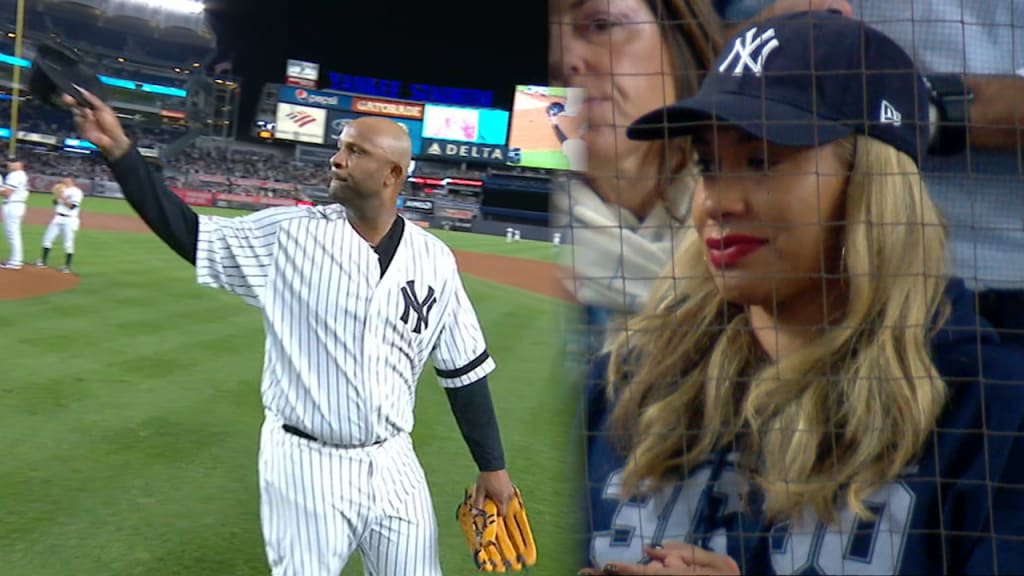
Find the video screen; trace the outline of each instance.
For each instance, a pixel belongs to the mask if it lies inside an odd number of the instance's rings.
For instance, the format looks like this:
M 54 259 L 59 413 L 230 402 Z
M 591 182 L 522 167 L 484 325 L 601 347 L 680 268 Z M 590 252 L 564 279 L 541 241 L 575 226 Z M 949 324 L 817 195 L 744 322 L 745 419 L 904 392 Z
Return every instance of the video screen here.
M 355 112 L 337 111 L 330 111 L 328 118 L 327 135 L 325 144 L 329 146 L 336 146 L 338 138 L 346 125 L 353 120 L 368 115 Z M 421 121 L 392 117 L 386 117 L 386 119 L 396 122 L 406 130 L 410 137 L 412 154 L 415 158 L 421 154 L 422 143 L 420 135 L 422 130 Z
M 518 85 L 515 91 L 508 145 L 508 164 L 541 169 L 582 171 L 586 170 L 586 151 L 582 136 L 585 126 L 584 114 L 580 113 L 584 99 L 584 89 L 526 85 Z
M 424 108 L 422 138 L 502 146 L 506 144 L 508 134 L 509 112 L 497 109 L 471 108 L 426 104 Z

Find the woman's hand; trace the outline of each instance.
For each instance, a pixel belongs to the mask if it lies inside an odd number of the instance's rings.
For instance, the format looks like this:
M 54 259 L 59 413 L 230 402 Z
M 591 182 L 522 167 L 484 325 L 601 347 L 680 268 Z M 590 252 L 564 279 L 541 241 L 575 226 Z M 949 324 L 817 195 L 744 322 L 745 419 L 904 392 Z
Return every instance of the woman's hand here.
M 662 547 L 656 548 L 646 547 L 645 552 L 651 561 L 646 564 L 608 563 L 601 569 L 584 569 L 578 574 L 595 576 L 604 575 L 629 575 L 642 576 L 667 575 L 740 576 L 741 573 L 737 564 L 731 557 L 715 553 L 690 544 L 679 542 L 666 542 Z

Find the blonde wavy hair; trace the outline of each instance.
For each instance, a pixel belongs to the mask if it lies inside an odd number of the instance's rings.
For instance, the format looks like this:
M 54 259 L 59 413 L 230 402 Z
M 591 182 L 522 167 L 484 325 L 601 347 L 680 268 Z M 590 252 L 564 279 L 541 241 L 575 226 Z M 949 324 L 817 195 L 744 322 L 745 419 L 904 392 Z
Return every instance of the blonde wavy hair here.
M 689 278 L 664 280 L 654 291 L 645 309 L 613 343 L 607 392 L 614 402 L 609 424 L 621 450 L 628 455 L 623 482 L 625 494 L 649 493 L 688 475 L 718 449 L 739 443 L 743 468 L 765 497 L 765 513 L 771 518 L 796 517 L 810 505 L 824 521 L 833 522 L 844 495 L 846 505 L 862 517 L 871 517 L 863 502 L 880 485 L 897 477 L 917 456 L 945 404 L 946 387 L 929 356 L 929 337 L 949 313 L 943 294 L 948 278 L 945 226 L 911 159 L 888 145 L 866 137 L 850 137 L 835 147 L 852 168 L 846 191 L 842 281 L 846 310 L 837 324 L 824 330 L 814 342 L 773 363 L 754 339 L 745 310 L 723 299 L 703 258 L 702 242 L 694 231 L 682 241 L 671 267 L 695 273 Z

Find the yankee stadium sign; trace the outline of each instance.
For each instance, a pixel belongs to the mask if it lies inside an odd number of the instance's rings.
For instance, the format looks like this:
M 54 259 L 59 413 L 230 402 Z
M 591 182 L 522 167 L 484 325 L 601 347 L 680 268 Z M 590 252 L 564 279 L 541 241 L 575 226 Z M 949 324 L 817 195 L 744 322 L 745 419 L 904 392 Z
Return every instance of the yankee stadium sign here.
M 329 87 L 333 90 L 388 98 L 485 108 L 492 108 L 494 93 L 490 91 L 408 83 L 399 81 L 329 72 Z
M 461 161 L 492 164 L 506 164 L 506 146 L 461 143 L 428 139 L 422 139 L 422 148 L 426 157 L 434 157 Z

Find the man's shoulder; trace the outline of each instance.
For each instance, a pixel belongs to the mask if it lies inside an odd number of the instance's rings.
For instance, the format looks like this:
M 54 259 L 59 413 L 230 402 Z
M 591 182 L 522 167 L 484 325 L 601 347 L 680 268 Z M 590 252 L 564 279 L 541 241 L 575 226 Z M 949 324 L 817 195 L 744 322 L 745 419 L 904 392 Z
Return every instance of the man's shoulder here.
M 263 219 L 280 221 L 289 220 L 314 219 L 339 220 L 344 220 L 344 211 L 335 206 L 321 206 L 292 205 L 288 206 L 276 206 L 265 208 L 249 216 L 255 219 Z
M 207 229 L 221 228 L 243 230 L 243 229 L 274 230 L 289 222 L 307 219 L 332 219 L 338 216 L 326 213 L 318 207 L 300 206 L 273 206 L 240 216 L 229 216 L 206 214 L 199 214 L 200 229 Z
M 410 241 L 410 244 L 414 244 L 420 249 L 425 250 L 427 256 L 455 263 L 455 258 L 453 250 L 442 240 L 419 225 L 415 222 L 400 216 L 404 221 L 404 225 L 405 233 Z

